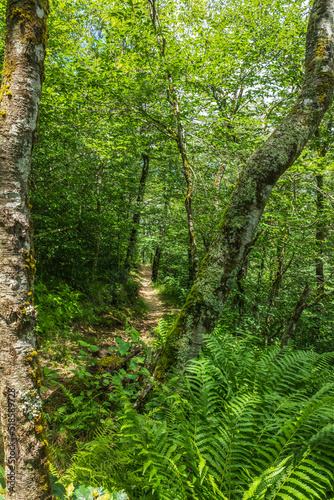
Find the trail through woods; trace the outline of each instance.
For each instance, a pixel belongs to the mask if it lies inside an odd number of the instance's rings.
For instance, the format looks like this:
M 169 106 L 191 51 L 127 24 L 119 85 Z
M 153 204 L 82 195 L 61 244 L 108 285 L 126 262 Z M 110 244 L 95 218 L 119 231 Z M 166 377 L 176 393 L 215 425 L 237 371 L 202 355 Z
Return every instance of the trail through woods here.
M 144 320 L 137 322 L 134 326 L 142 335 L 143 340 L 147 343 L 149 343 L 154 329 L 157 325 L 160 318 L 167 314 L 178 311 L 172 307 L 165 304 L 159 298 L 157 290 L 152 285 L 151 278 L 152 269 L 150 265 L 140 265 L 137 267 L 141 282 L 141 287 L 139 293 L 148 306 L 148 312 L 147 316 Z
M 115 323 L 111 325 L 76 325 L 76 329 L 74 329 L 74 338 L 61 336 L 57 337 L 57 345 L 54 350 L 40 353 L 41 365 L 57 371 L 59 375 L 58 382 L 64 382 L 74 376 L 72 370 L 77 368 L 76 360 L 71 357 L 77 355 L 82 348 L 77 342 L 78 332 L 81 334 L 81 340 L 85 341 L 91 344 L 97 344 L 100 348 L 98 357 L 110 356 L 109 347 L 117 345 L 116 338 L 118 337 L 126 341 L 132 340 L 126 330 L 125 321 L 121 327 L 115 327 Z M 147 345 L 151 345 L 154 338 L 154 330 L 158 323 L 159 319 L 169 314 L 178 312 L 178 310 L 166 305 L 159 297 L 158 292 L 153 286 L 151 279 L 151 266 L 147 265 L 138 265 L 137 270 L 141 283 L 139 294 L 148 306 L 148 312 L 143 319 L 134 319 L 134 322 L 129 321 L 129 325 L 133 326 L 141 334 L 141 338 Z M 42 393 L 43 400 L 47 398 L 58 388 L 53 387 Z M 70 357 L 66 359 L 66 353 L 71 353 Z

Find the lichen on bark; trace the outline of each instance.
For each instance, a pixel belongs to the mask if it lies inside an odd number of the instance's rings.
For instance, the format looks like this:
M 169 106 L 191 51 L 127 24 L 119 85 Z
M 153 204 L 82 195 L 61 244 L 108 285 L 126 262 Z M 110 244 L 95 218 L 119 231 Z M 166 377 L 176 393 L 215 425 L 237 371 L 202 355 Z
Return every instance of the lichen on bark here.
M 7 478 L 7 497 L 13 500 L 51 500 L 51 488 L 48 471 L 47 444 L 43 429 L 44 423 L 41 413 L 37 410 L 40 406 L 40 372 L 37 360 L 35 329 L 37 314 L 32 298 L 35 267 L 31 234 L 28 200 L 28 183 L 34 134 L 36 130 L 44 71 L 45 48 L 47 37 L 48 2 L 44 0 L 8 0 L 6 12 L 6 31 L 5 54 L 0 94 L 1 109 L 0 132 L 0 279 L 0 394 L 1 420 L 5 449 L 5 470 Z M 15 423 L 9 432 L 9 421 Z M 9 455 L 9 444 L 13 448 Z

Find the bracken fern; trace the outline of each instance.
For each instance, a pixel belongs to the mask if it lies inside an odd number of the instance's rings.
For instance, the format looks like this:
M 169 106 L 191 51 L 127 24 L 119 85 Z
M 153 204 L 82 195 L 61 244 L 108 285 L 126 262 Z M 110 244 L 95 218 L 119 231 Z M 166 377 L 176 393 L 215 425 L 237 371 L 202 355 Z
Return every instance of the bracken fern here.
M 72 480 L 90 484 L 101 484 L 111 491 L 125 489 L 131 499 L 184 500 L 241 499 L 267 500 L 334 499 L 334 353 L 324 353 L 283 351 L 275 347 L 261 352 L 248 342 L 224 334 L 223 338 L 211 336 L 206 339 L 206 347 L 199 359 L 191 362 L 185 375 L 156 390 L 149 412 L 141 415 L 132 408 L 132 404 L 120 389 L 124 411 L 117 421 L 109 420 L 93 441 L 79 450 L 67 475 Z

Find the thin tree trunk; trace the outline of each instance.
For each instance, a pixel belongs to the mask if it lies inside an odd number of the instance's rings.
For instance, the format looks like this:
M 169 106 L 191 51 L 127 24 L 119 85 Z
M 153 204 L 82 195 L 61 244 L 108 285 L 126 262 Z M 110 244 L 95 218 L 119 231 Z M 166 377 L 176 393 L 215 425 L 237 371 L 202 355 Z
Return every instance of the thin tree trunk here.
M 100 220 L 101 216 L 101 195 L 102 191 L 103 169 L 103 165 L 101 162 L 98 166 L 97 181 L 96 193 L 97 197 L 97 224 L 95 240 L 94 258 L 93 262 L 92 271 L 92 280 L 95 280 L 100 250 L 101 234 L 101 224 Z
M 165 54 L 166 40 L 163 34 L 158 13 L 156 9 L 155 0 L 149 0 L 150 15 L 153 27 L 155 31 L 160 48 L 160 54 L 166 66 L 166 73 L 168 84 L 168 100 L 173 108 L 177 130 L 175 137 L 181 157 L 183 167 L 182 172 L 185 178 L 187 189 L 185 200 L 185 207 L 187 215 L 190 251 L 189 256 L 190 260 L 189 269 L 189 281 L 192 285 L 198 270 L 198 252 L 194 224 L 192 208 L 193 187 L 192 172 L 187 156 L 186 149 L 185 130 L 181 118 L 179 103 L 176 89 L 174 85 L 172 76 L 167 66 Z
M 218 210 L 220 205 L 219 196 L 222 179 L 226 168 L 226 164 L 220 163 L 219 166 L 215 179 L 214 183 L 215 197 L 215 204 L 216 210 Z
M 133 216 L 132 225 L 132 229 L 130 235 L 124 267 L 124 280 L 125 282 L 130 270 L 132 262 L 136 244 L 138 231 L 140 222 L 141 212 L 141 207 L 144 197 L 145 190 L 146 186 L 146 182 L 149 170 L 149 157 L 146 153 L 142 155 L 143 160 L 143 164 L 142 171 L 137 199 L 136 211 Z
M 308 283 L 307 283 L 298 301 L 292 314 L 287 323 L 286 330 L 281 342 L 281 347 L 287 346 L 292 338 L 293 338 L 296 330 L 297 325 L 302 313 L 307 307 L 307 299 L 309 295 L 310 291 L 310 287 Z
M 162 251 L 165 241 L 165 236 L 167 220 L 169 204 L 169 198 L 167 193 L 165 191 L 165 199 L 163 215 L 163 219 L 160 227 L 159 240 L 154 254 L 152 268 L 152 273 L 151 278 L 152 282 L 156 282 L 158 277 L 159 268 L 161 255 L 162 255 Z
M 324 255 L 325 229 L 324 218 L 324 203 L 323 182 L 324 178 L 323 174 L 317 174 L 316 179 L 317 188 L 316 199 L 317 225 L 316 226 L 316 247 L 315 270 L 315 277 L 317 285 L 317 296 L 324 294 L 325 288 L 324 263 L 323 259 Z M 317 315 L 315 331 L 314 335 L 315 339 L 320 336 L 321 324 L 322 306 L 320 302 L 317 307 Z M 329 144 L 328 138 L 318 146 L 318 154 L 319 158 L 325 158 Z M 332 126 L 332 117 L 330 116 L 327 125 L 327 131 L 330 135 Z M 316 137 L 320 142 L 320 133 L 318 128 L 316 133 Z
M 239 311 L 239 324 L 241 323 L 245 308 L 245 293 L 244 284 L 247 276 L 248 264 L 248 259 L 245 258 L 243 265 L 239 268 L 236 281 L 237 283 L 237 290 L 238 288 L 237 297 L 237 301 L 236 301 Z
M 198 256 L 197 243 L 195 233 L 194 223 L 192 210 L 192 206 L 193 186 L 191 178 L 190 168 L 187 161 L 183 162 L 184 166 L 184 174 L 186 179 L 187 187 L 187 192 L 185 200 L 185 205 L 187 216 L 188 223 L 189 243 L 190 252 L 189 273 L 189 282 L 190 286 L 194 281 L 198 270 Z
M 324 267 L 323 259 L 325 235 L 325 229 L 323 220 L 324 212 L 324 205 L 323 182 L 323 174 L 316 175 L 317 191 L 316 205 L 317 207 L 317 218 L 318 220 L 316 230 L 316 247 L 315 270 L 315 277 L 317 285 L 317 294 L 318 296 L 324 293 L 325 288 Z M 317 314 L 315 321 L 314 341 L 320 336 L 321 328 L 322 305 L 320 302 L 316 308 Z M 327 151 L 323 150 L 323 155 L 324 157 Z
M 164 372 L 172 367 L 182 368 L 189 359 L 196 357 L 203 343 L 203 335 L 210 334 L 216 325 L 248 248 L 251 244 L 258 224 L 271 192 L 280 176 L 293 164 L 320 123 L 333 98 L 334 70 L 333 24 L 334 0 L 315 0 L 310 15 L 306 43 L 305 77 L 299 97 L 289 113 L 263 145 L 249 159 L 239 179 L 209 251 L 203 261 L 195 282 L 183 308 L 167 337 L 156 374 L 161 378 Z
M 316 203 L 317 213 L 316 240 L 316 247 L 317 255 L 315 261 L 315 265 L 317 288 L 317 295 L 324 293 L 324 266 L 323 259 L 325 235 L 325 226 L 323 218 L 324 216 L 324 211 L 323 174 L 316 175 L 317 191 Z M 327 137 L 318 148 L 318 154 L 319 158 L 325 158 L 330 142 Z M 330 115 L 327 125 L 327 133 L 330 134 L 332 127 L 332 118 Z M 318 128 L 316 135 L 317 139 L 320 140 L 320 133 Z
M 47 0 L 32 0 L 26 1 L 8 0 L 6 14 L 6 43 L 0 95 L 0 177 L 1 181 L 0 200 L 0 252 L 1 256 L 0 275 L 0 392 L 1 424 L 5 447 L 6 498 L 13 500 L 51 500 L 51 489 L 48 471 L 47 444 L 45 437 L 40 394 L 41 375 L 37 360 L 35 329 L 37 313 L 32 300 L 35 266 L 34 253 L 31 241 L 32 226 L 30 221 L 28 203 L 28 178 L 31 166 L 31 154 L 36 130 L 44 71 L 44 63 L 47 34 L 47 19 L 49 8 Z
M 325 237 L 325 230 L 323 220 L 324 205 L 323 182 L 323 175 L 321 174 L 316 176 L 317 188 L 317 197 L 316 201 L 317 209 L 317 215 L 318 221 L 316 231 L 316 249 L 317 253 L 315 265 L 317 288 L 317 294 L 320 294 L 324 292 L 324 275 L 323 252 L 323 248 Z
M 277 249 L 277 268 L 275 277 L 273 281 L 269 298 L 267 312 L 266 320 L 265 341 L 265 345 L 269 344 L 268 343 L 268 335 L 270 331 L 270 328 L 272 308 L 275 306 L 275 301 L 279 293 L 281 283 L 283 275 L 284 267 L 285 245 L 284 241 L 282 247 Z
M 158 276 L 160 260 L 162 252 L 162 248 L 159 244 L 156 248 L 153 259 L 152 269 L 152 273 L 151 278 L 152 282 L 156 282 L 158 278 Z

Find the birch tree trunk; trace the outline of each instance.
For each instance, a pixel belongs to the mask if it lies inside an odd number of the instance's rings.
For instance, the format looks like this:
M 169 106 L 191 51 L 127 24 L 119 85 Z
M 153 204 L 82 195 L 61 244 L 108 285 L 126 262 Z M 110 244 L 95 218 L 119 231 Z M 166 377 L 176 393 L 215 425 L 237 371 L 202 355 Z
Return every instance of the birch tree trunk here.
M 333 97 L 334 77 L 334 49 L 333 42 L 334 20 L 334 0 L 315 0 L 311 10 L 306 40 L 305 75 L 300 95 L 289 113 L 264 144 L 249 159 L 238 181 L 219 227 L 208 252 L 203 261 L 194 284 L 184 306 L 167 337 L 163 352 L 159 360 L 156 372 L 157 378 L 162 377 L 164 372 L 172 367 L 182 368 L 189 359 L 196 357 L 203 342 L 203 335 L 211 333 L 218 320 L 233 284 L 239 268 L 253 239 L 255 231 L 272 190 L 280 176 L 293 164 L 318 126 Z
M 32 228 L 29 216 L 28 179 L 30 171 L 32 150 L 37 123 L 42 84 L 44 77 L 44 63 L 47 34 L 47 18 L 49 7 L 47 0 L 8 0 L 6 14 L 6 43 L 0 95 L 0 321 L 0 395 L 1 423 L 4 440 L 7 495 L 12 500 L 51 500 L 51 489 L 48 471 L 47 444 L 43 429 L 44 423 L 41 413 L 40 382 L 40 372 L 37 361 L 35 327 L 37 313 L 33 304 L 33 280 L 35 269 L 34 253 L 31 241 Z

